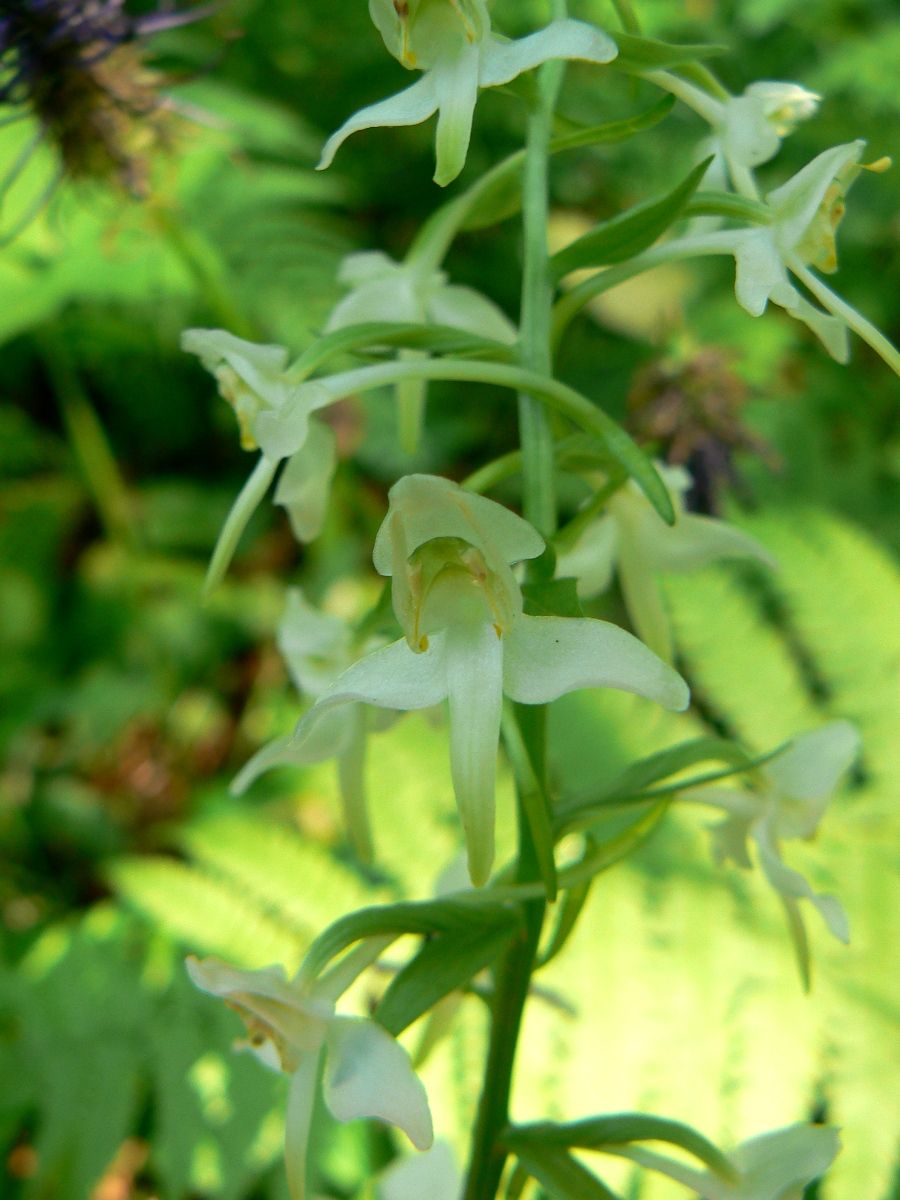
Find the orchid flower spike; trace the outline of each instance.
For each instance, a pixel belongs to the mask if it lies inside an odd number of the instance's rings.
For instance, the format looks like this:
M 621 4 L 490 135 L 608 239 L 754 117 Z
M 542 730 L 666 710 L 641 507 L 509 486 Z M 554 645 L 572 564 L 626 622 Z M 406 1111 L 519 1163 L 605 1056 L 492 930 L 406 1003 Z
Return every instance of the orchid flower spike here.
M 401 1128 L 419 1150 L 428 1149 L 433 1139 L 431 1116 L 425 1091 L 404 1049 L 377 1023 L 365 1018 L 340 1016 L 335 1013 L 335 1000 L 383 948 L 383 939 L 372 939 L 372 945 L 363 943 L 335 968 L 336 977 L 325 975 L 311 984 L 287 979 L 281 966 L 252 971 L 237 969 L 215 959 L 187 959 L 188 972 L 196 987 L 224 1000 L 243 1020 L 250 1036 L 246 1045 L 268 1066 L 291 1076 L 285 1128 L 285 1157 L 291 1200 L 305 1200 L 308 1142 L 321 1060 L 324 1056 L 323 1094 L 326 1106 L 338 1122 L 370 1117 Z
M 379 251 L 362 251 L 347 256 L 342 263 L 338 278 L 350 290 L 330 314 L 325 333 L 356 324 L 385 321 L 403 323 L 444 325 L 506 344 L 514 344 L 518 331 L 496 304 L 472 288 L 448 284 L 445 273 L 414 261 L 398 263 Z M 396 384 L 401 444 L 408 453 L 414 453 L 418 443 L 427 391 L 426 380 L 412 379 Z M 407 351 L 400 354 L 410 360 L 417 356 L 416 351 Z
M 628 613 L 637 635 L 660 657 L 671 662 L 673 651 L 670 626 L 656 576 L 670 572 L 687 572 L 724 558 L 753 558 L 773 568 L 776 564 L 764 547 L 747 534 L 721 520 L 684 512 L 684 496 L 691 486 L 691 477 L 685 467 L 655 465 L 669 492 L 677 519 L 672 526 L 665 523 L 637 486 L 630 480 L 608 500 L 605 514 L 589 524 L 573 544 L 561 550 L 557 562 L 559 575 L 576 577 L 580 596 L 589 597 L 605 591 L 616 572 Z
M 713 131 L 712 150 L 718 160 L 711 165 L 711 172 L 720 173 L 723 165 L 736 190 L 755 198 L 757 190 L 750 174 L 752 169 L 769 161 L 777 154 L 783 138 L 791 133 L 801 121 L 808 119 L 815 113 L 821 96 L 794 83 L 771 81 L 758 81 L 748 86 L 742 95 L 720 98 L 678 76 L 666 71 L 652 71 L 647 77 L 679 98 L 707 121 Z
M 435 182 L 443 186 L 455 179 L 465 165 L 478 89 L 499 86 L 552 59 L 577 59 L 605 65 L 618 54 L 614 42 L 601 30 L 583 22 L 569 19 L 555 20 L 543 30 L 515 41 L 493 34 L 486 0 L 369 0 L 369 12 L 389 52 L 407 69 L 423 71 L 422 78 L 398 94 L 356 112 L 326 143 L 317 169 L 328 168 L 342 142 L 353 133 L 375 127 L 393 127 L 419 124 L 438 113 Z
M 311 415 L 338 399 L 315 382 L 300 384 L 287 375 L 288 351 L 282 346 L 254 344 L 222 330 L 191 329 L 182 333 L 181 348 L 196 355 L 217 381 L 220 394 L 235 410 L 243 450 L 262 450 L 261 458 L 231 510 L 219 538 L 205 583 L 208 591 L 224 576 L 244 528 L 268 489 L 282 461 L 286 459 L 273 499 L 285 508 L 296 538 L 307 543 L 319 535 L 326 515 L 330 486 L 336 463 L 336 440 L 331 428 Z
M 368 817 L 364 773 L 367 737 L 372 725 L 362 704 L 349 704 L 328 714 L 317 725 L 315 736 L 300 744 L 290 735 L 278 736 L 263 746 L 244 766 L 230 786 L 233 794 L 242 794 L 259 776 L 276 767 L 310 765 L 334 758 L 337 764 L 338 781 L 349 838 L 356 852 L 363 861 L 370 862 L 373 856 L 372 838 Z M 312 607 L 298 587 L 288 591 L 285 612 L 278 630 L 278 645 L 291 677 L 299 693 L 314 699 L 322 695 L 353 660 L 353 633 L 342 619 Z
M 843 908 L 835 896 L 815 893 L 805 877 L 782 862 L 780 840 L 794 838 L 813 839 L 832 795 L 843 776 L 858 755 L 860 740 L 856 728 L 847 721 L 836 721 L 795 738 L 787 750 L 760 768 L 761 788 L 756 792 L 723 787 L 694 788 L 681 793 L 680 799 L 721 809 L 727 814 L 723 821 L 711 827 L 714 856 L 718 862 L 732 861 L 748 870 L 752 865 L 746 841 L 754 841 L 760 868 L 785 905 L 804 983 L 809 984 L 809 959 L 807 939 L 799 902 L 807 899 L 819 912 L 832 934 L 842 942 L 849 942 L 849 924 Z
M 769 221 L 751 228 L 713 232 L 700 239 L 706 252 L 726 252 L 734 255 L 736 266 L 735 296 L 742 307 L 754 317 L 763 314 L 769 299 L 806 324 L 817 335 L 833 358 L 843 363 L 849 358 L 848 329 L 852 329 L 900 375 L 900 352 L 866 318 L 825 285 L 812 268 L 831 274 L 837 269 L 836 231 L 845 211 L 844 199 L 862 168 L 881 173 L 890 166 L 889 158 L 865 166 L 859 162 L 865 142 L 859 140 L 826 150 L 766 197 Z M 811 304 L 791 282 L 789 273 L 799 280 L 827 312 Z
M 326 691 L 296 729 L 298 744 L 315 735 L 318 722 L 336 706 L 362 701 L 376 706 L 404 710 L 423 709 L 449 699 L 451 771 L 466 840 L 470 875 L 476 886 L 488 880 L 494 853 L 494 785 L 503 693 L 522 704 L 542 704 L 581 687 L 609 686 L 643 695 L 671 709 L 684 709 L 689 691 L 680 676 L 636 639 L 618 627 L 595 619 L 524 616 L 522 593 L 511 566 L 542 553 L 544 541 L 526 521 L 500 505 L 435 476 L 410 475 L 391 488 L 389 512 L 377 536 L 373 558 L 378 572 L 391 578 L 394 610 L 405 637 L 355 663 Z
M 737 1181 L 729 1182 L 706 1170 L 699 1170 L 642 1147 L 628 1147 L 611 1151 L 645 1168 L 662 1174 L 685 1186 L 692 1194 L 705 1200 L 803 1200 L 808 1185 L 826 1173 L 840 1150 L 838 1131 L 834 1127 L 797 1124 L 758 1136 L 739 1145 L 729 1156 L 736 1170 Z

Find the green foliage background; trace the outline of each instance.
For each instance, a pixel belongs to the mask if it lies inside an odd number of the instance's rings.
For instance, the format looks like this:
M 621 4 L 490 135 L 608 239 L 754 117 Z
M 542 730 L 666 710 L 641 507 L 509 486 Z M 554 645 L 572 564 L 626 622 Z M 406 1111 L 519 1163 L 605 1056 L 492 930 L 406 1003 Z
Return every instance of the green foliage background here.
M 280 1199 L 280 1082 L 229 1048 L 239 1022 L 186 984 L 183 952 L 214 953 L 246 965 L 293 962 L 327 921 L 363 901 L 428 894 L 459 848 L 442 731 L 410 717 L 374 740 L 369 767 L 379 871 L 360 872 L 342 839 L 330 767 L 268 776 L 240 803 L 228 798 L 227 782 L 257 744 L 292 727 L 297 709 L 271 641 L 289 581 L 350 610 L 371 590 L 369 551 L 391 480 L 411 468 L 460 475 L 516 437 L 474 388 L 433 387 L 426 441 L 414 462 L 400 457 L 386 398 L 347 405 L 341 416 L 342 460 L 326 537 L 300 554 L 275 510 L 260 512 L 230 580 L 205 608 L 198 597 L 206 556 L 248 463 L 208 378 L 176 348 L 182 327 L 219 324 L 300 350 L 315 336 L 336 296 L 335 265 L 349 249 L 377 247 L 399 254 L 439 197 L 431 182 L 431 128 L 378 132 L 351 140 L 327 177 L 312 170 L 322 138 L 350 112 L 405 82 L 370 26 L 363 3 L 244 0 L 157 43 L 163 60 L 195 78 L 172 93 L 201 123 L 184 122 L 147 203 L 130 203 L 98 186 L 60 185 L 45 212 L 0 253 L 0 856 L 0 1194 L 13 1200 L 86 1200 L 124 1145 L 136 1146 L 131 1196 Z M 824 1200 L 890 1200 L 899 1196 L 900 1067 L 895 1053 L 900 997 L 888 960 L 900 937 L 897 836 L 898 504 L 897 381 L 859 344 L 851 368 L 840 368 L 778 311 L 754 322 L 736 307 L 725 265 L 659 275 L 571 336 L 559 372 L 622 418 L 635 375 L 654 361 L 684 362 L 703 347 L 728 346 L 750 395 L 745 419 L 779 456 L 778 469 L 745 454 L 729 513 L 769 545 L 781 567 L 770 579 L 729 567 L 668 584 L 682 662 L 699 702 L 688 716 L 671 718 L 618 694 L 581 694 L 557 705 L 553 765 L 561 784 L 579 788 L 608 778 L 634 757 L 712 728 L 763 750 L 834 715 L 854 719 L 864 735 L 863 763 L 801 860 L 814 882 L 843 896 L 854 941 L 846 951 L 815 930 L 816 986 L 801 994 L 775 899 L 757 878 L 711 865 L 701 816 L 676 809 L 640 854 L 600 879 L 576 938 L 540 979 L 526 1029 L 516 1115 L 566 1117 L 635 1106 L 683 1118 L 726 1145 L 767 1128 L 816 1115 L 843 1126 L 844 1151 L 820 1194 Z M 795 79 L 824 93 L 822 108 L 765 170 L 774 185 L 826 145 L 867 135 L 872 159 L 889 152 L 900 123 L 900 18 L 893 3 L 842 0 L 638 0 L 648 33 L 728 46 L 718 69 L 735 91 L 756 78 Z M 699 127 L 677 108 L 661 128 L 625 145 L 568 157 L 556 167 L 554 221 L 559 231 L 661 192 L 689 162 Z M 860 181 L 841 232 L 840 291 L 898 340 L 900 172 Z M 483 1038 L 481 1000 L 466 996 L 451 1032 L 424 1067 L 440 1128 L 463 1150 Z M 448 268 L 516 313 L 518 229 L 514 222 L 462 237 Z M 347 1198 L 394 1153 L 387 1135 L 333 1127 L 319 1114 L 325 1188 Z M 597 122 L 645 108 L 653 93 L 573 68 L 563 106 L 569 118 Z M 524 118 L 514 96 L 484 95 L 464 183 L 520 143 Z M 53 170 L 53 148 L 42 147 L 4 203 L 4 219 L 26 208 Z M 543 3 L 496 0 L 496 24 L 512 33 L 546 19 Z M 628 1200 L 673 1196 L 676 1189 L 617 1177 Z M 572 13 L 614 26 L 611 4 L 585 0 Z M 0 128 L 0 157 L 9 163 L 26 133 Z

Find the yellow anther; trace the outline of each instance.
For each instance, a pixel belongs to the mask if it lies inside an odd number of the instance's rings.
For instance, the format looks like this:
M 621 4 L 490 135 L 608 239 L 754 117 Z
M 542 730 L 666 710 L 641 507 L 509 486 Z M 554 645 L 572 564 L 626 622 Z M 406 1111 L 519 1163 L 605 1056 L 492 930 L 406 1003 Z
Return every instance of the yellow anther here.
M 860 168 L 878 174 L 882 174 L 889 170 L 893 165 L 892 158 L 886 155 L 869 164 L 860 164 Z

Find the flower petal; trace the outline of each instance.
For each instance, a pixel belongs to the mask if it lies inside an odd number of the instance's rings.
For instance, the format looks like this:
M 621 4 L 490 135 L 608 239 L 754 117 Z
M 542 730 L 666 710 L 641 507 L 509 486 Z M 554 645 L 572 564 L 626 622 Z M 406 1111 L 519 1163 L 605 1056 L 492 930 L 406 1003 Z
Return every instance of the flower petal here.
M 559 577 L 574 576 L 578 582 L 578 593 L 580 597 L 587 598 L 600 594 L 610 586 L 615 566 L 619 542 L 619 527 L 617 522 L 608 514 L 590 523 L 572 547 L 559 553 L 557 559 L 557 573 Z
M 654 576 L 649 562 L 637 540 L 631 540 L 626 529 L 621 537 L 618 561 L 618 577 L 628 615 L 635 632 L 642 642 L 665 662 L 671 662 L 673 657 L 671 626 L 659 583 Z
M 595 619 L 521 616 L 507 637 L 504 658 L 504 691 L 515 701 L 531 704 L 547 703 L 570 691 L 587 687 L 611 687 L 645 696 L 672 710 L 683 710 L 689 702 L 689 690 L 679 674 L 634 637 L 615 625 Z
M 305 1200 L 306 1188 L 308 1146 L 315 1099 L 321 1051 L 304 1056 L 291 1078 L 285 1120 L 285 1163 L 288 1186 L 291 1200 Z
M 794 1200 L 794 1195 L 799 1200 L 805 1186 L 824 1175 L 839 1152 L 840 1142 L 837 1130 L 830 1127 L 799 1124 L 756 1137 L 739 1146 L 732 1157 L 746 1179 L 746 1194 L 749 1200 Z
M 195 986 L 225 1001 L 238 1010 L 256 1036 L 262 1035 L 276 1044 L 283 1069 L 292 1071 L 303 1054 L 317 1050 L 323 1041 L 327 1025 L 333 1014 L 333 1006 L 311 996 L 293 983 L 288 982 L 281 966 L 252 970 L 241 970 L 214 958 L 199 960 L 192 956 L 185 961 L 188 973 Z
M 362 1118 L 372 1118 L 387 1122 L 403 1130 L 418 1149 L 427 1149 L 433 1141 L 432 1120 L 424 1087 L 413 1069 L 406 1051 L 378 1024 L 363 1018 L 336 1017 L 330 1024 L 327 1039 L 328 1050 L 323 1084 L 325 1103 L 339 1122 Z
M 449 704 L 451 769 L 454 787 L 467 846 L 470 878 L 477 887 L 483 885 L 489 876 L 494 854 L 495 775 L 502 705 L 503 679 L 503 644 L 492 624 L 452 626 L 446 632 L 446 675 Z
M 309 736 L 299 743 L 294 735 L 281 736 L 265 744 L 244 766 L 230 785 L 232 795 L 239 795 L 246 791 L 259 776 L 272 769 L 281 766 L 304 766 L 324 761 L 343 754 L 348 748 L 352 735 L 352 715 L 343 709 L 323 713 L 313 725 Z
M 758 316 L 764 312 L 769 298 L 776 288 L 787 286 L 791 290 L 785 267 L 779 254 L 770 228 L 760 228 L 739 233 L 734 239 L 733 249 L 736 265 L 735 293 L 739 304 L 751 315 Z
M 765 199 L 777 215 L 777 234 L 780 247 L 786 253 L 794 248 L 803 237 L 835 178 L 846 166 L 859 160 L 865 145 L 863 140 L 859 140 L 833 147 L 819 154 L 784 184 L 770 193 Z
M 694 570 L 724 558 L 754 558 L 772 568 L 776 568 L 777 564 L 769 552 L 754 538 L 738 528 L 718 519 L 691 514 L 680 514 L 674 526 L 668 526 L 651 510 L 643 529 L 649 535 L 643 543 L 654 569 L 663 572 L 680 572 Z
M 379 1200 L 422 1200 L 426 1197 L 430 1200 L 459 1200 L 462 1189 L 462 1180 L 451 1148 L 447 1143 L 439 1141 L 423 1153 L 398 1159 L 382 1174 L 378 1189 Z
M 438 96 L 429 73 L 404 90 L 382 101 L 363 108 L 351 116 L 326 142 L 316 169 L 323 170 L 330 165 L 339 147 L 348 137 L 357 132 L 376 127 L 394 127 L 414 125 L 425 121 L 438 109 Z
M 830 931 L 838 940 L 846 944 L 850 939 L 849 923 L 842 905 L 836 897 L 814 892 L 807 880 L 798 872 L 788 867 L 781 859 L 770 821 L 758 821 L 750 830 L 758 848 L 760 865 L 770 885 L 784 897 L 796 899 L 808 899 L 817 908 Z
M 444 661 L 443 634 L 432 637 L 429 649 L 421 653 L 412 653 L 404 638 L 362 658 L 344 672 L 300 721 L 293 736 L 299 751 L 309 739 L 318 739 L 317 727 L 332 707 L 354 702 L 363 702 L 386 708 L 412 710 L 430 707 L 441 702 L 447 695 Z
M 357 286 L 336 305 L 329 317 L 325 330 L 329 332 L 352 325 L 373 322 L 420 323 L 424 321 L 423 307 L 414 287 L 414 281 L 411 276 L 395 268 L 391 275 L 371 280 Z
M 860 739 L 857 729 L 848 721 L 835 721 L 795 739 L 786 751 L 766 765 L 765 772 L 779 796 L 777 824 L 779 835 L 789 837 L 811 837 L 818 826 L 828 801 L 844 775 L 859 753 Z
M 456 285 L 448 285 L 435 289 L 427 303 L 428 317 L 432 322 L 453 327 L 507 344 L 514 344 L 518 335 L 516 327 L 495 303 L 474 289 Z
M 482 551 L 489 562 L 500 557 L 510 564 L 539 556 L 545 548 L 544 540 L 528 522 L 501 504 L 465 490 L 447 479 L 426 474 L 413 474 L 402 477 L 389 492 L 391 509 L 402 516 L 406 555 L 410 555 L 425 542 L 442 537 L 460 538 Z M 394 570 L 392 550 L 392 525 L 390 512 L 378 532 L 373 552 L 374 567 L 381 575 L 390 576 Z
M 439 186 L 445 186 L 458 176 L 465 164 L 469 144 L 478 88 L 478 75 L 479 45 L 463 43 L 455 53 L 441 56 L 427 75 L 432 78 L 439 105 L 436 138 L 436 165 L 434 180 Z
M 284 614 L 279 625 L 277 637 L 278 647 L 297 690 L 315 697 L 324 692 L 347 666 L 350 656 L 351 633 L 349 627 L 342 619 L 319 610 L 308 602 L 300 588 L 295 587 L 288 590 Z
M 618 55 L 618 48 L 610 37 L 593 25 L 573 19 L 561 19 L 552 22 L 544 29 L 518 40 L 506 41 L 492 35 L 482 50 L 479 83 L 480 87 L 492 87 L 504 84 L 547 61 L 556 59 L 583 60 L 603 65 L 611 61 Z
M 286 348 L 273 344 L 264 345 L 251 342 L 220 329 L 188 329 L 181 334 L 181 347 L 184 351 L 198 355 L 205 368 L 212 372 L 223 362 L 227 363 L 254 392 L 274 403 L 275 399 L 271 394 L 278 386 L 278 377 L 286 368 L 289 356 Z
M 336 436 L 331 428 L 319 420 L 310 420 L 305 441 L 298 451 L 290 457 L 280 477 L 274 496 L 274 502 L 285 507 L 295 536 L 300 543 L 307 543 L 315 539 L 321 531 L 327 511 L 331 481 L 336 465 Z
M 791 289 L 793 294 L 788 297 L 784 307 L 792 316 L 801 321 L 817 336 L 831 357 L 841 364 L 846 364 L 849 360 L 850 352 L 848 327 L 845 321 L 837 316 L 824 312 L 811 303 L 795 289 Z M 777 301 L 777 297 L 773 294 L 772 299 Z

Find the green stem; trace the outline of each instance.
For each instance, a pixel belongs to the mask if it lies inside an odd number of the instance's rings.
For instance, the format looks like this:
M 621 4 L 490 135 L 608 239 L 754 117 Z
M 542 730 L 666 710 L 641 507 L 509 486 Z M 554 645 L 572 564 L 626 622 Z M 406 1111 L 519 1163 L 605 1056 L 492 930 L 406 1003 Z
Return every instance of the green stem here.
M 507 1155 L 500 1136 L 509 1123 L 509 1102 L 520 1030 L 546 910 L 546 900 L 542 896 L 524 903 L 525 924 L 522 935 L 510 948 L 496 973 L 490 1039 L 463 1200 L 493 1200 L 499 1187 Z M 552 371 L 551 320 L 553 294 L 547 242 L 548 204 L 548 149 L 554 109 L 562 77 L 562 64 L 548 63 L 540 72 L 537 103 L 529 119 L 523 180 L 524 261 L 520 334 L 521 357 L 524 374 L 550 377 Z M 526 384 L 519 395 L 519 420 L 525 517 L 549 538 L 557 525 L 554 481 L 555 447 L 545 406 Z M 541 878 L 541 860 L 523 793 L 519 791 L 517 808 L 519 847 L 515 882 L 527 885 Z M 515 713 L 536 779 L 545 784 L 546 706 L 534 706 Z M 554 0 L 554 17 L 566 16 L 566 0 Z
M 524 260 L 520 330 L 521 363 L 525 368 L 549 376 L 553 373 L 550 336 L 553 290 L 547 241 L 549 214 L 548 180 L 549 144 L 554 108 L 562 78 L 562 63 L 553 62 L 541 71 L 538 89 L 539 98 L 529 118 L 523 179 L 523 216 Z M 553 434 L 546 408 L 535 395 L 522 391 L 518 403 L 520 438 L 523 460 L 523 514 L 546 538 L 552 536 L 556 523 Z
M 58 338 L 45 333 L 38 340 L 76 461 L 107 534 L 112 538 L 131 548 L 137 547 L 141 541 L 135 520 L 130 496 L 104 429 L 82 385 L 66 348 Z

